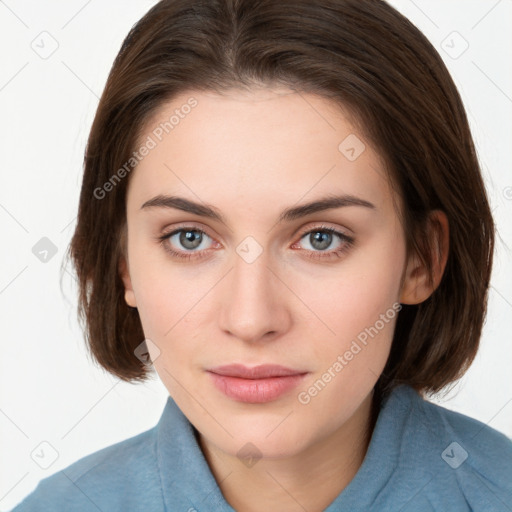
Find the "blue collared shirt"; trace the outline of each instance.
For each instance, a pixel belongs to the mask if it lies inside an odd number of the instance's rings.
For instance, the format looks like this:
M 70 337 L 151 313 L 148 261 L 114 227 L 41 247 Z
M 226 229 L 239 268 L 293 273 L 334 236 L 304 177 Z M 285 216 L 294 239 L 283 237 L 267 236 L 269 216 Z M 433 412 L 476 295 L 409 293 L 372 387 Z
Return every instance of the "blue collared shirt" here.
M 366 512 L 370 511 L 417 512 L 448 511 L 501 512 L 512 511 L 512 440 L 481 422 L 424 400 L 414 389 L 407 385 L 400 385 L 383 402 L 364 461 L 353 479 L 324 512 Z M 170 396 L 160 420 L 155 427 L 138 435 L 100 450 L 83 458 L 40 482 L 35 490 L 11 512 L 101 511 L 106 512 L 233 512 L 217 484 L 195 437 L 195 430 Z

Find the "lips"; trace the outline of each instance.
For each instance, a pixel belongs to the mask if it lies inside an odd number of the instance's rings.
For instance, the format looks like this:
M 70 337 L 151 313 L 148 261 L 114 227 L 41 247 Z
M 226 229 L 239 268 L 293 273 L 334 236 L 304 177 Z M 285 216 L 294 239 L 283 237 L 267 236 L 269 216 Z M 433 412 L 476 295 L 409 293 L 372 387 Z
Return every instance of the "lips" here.
M 293 369 L 278 365 L 262 365 L 250 368 L 239 364 L 233 364 L 210 368 L 208 372 L 216 388 L 230 398 L 240 402 L 253 403 L 263 403 L 275 400 L 296 387 L 309 372 L 301 370 Z
M 278 365 L 266 364 L 253 367 L 249 367 L 239 364 L 231 364 L 222 366 L 215 367 L 208 370 L 219 375 L 249 379 L 261 379 L 273 377 L 279 377 L 302 374 L 307 372 L 303 370 L 297 370 Z

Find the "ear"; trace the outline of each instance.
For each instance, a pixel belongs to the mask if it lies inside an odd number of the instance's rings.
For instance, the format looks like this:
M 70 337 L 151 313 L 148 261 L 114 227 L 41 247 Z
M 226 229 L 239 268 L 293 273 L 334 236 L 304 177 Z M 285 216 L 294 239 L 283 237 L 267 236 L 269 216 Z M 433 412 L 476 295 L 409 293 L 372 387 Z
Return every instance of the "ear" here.
M 430 213 L 428 225 L 428 235 L 431 247 L 432 269 L 432 282 L 430 282 L 427 270 L 416 253 L 411 255 L 408 261 L 403 279 L 400 302 L 404 304 L 418 304 L 428 299 L 438 286 L 443 275 L 447 260 L 449 248 L 449 227 L 448 220 L 445 213 L 440 210 L 435 210 Z
M 127 262 L 124 256 L 122 256 L 119 263 L 119 273 L 124 285 L 125 291 L 125 300 L 128 305 L 132 307 L 136 308 L 136 301 L 135 296 L 132 285 Z

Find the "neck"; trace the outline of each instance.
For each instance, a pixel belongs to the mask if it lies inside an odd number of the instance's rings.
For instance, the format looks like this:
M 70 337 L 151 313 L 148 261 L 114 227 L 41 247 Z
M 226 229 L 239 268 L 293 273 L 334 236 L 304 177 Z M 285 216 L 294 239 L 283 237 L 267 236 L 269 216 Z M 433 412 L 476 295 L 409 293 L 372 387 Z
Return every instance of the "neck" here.
M 278 459 L 260 459 L 253 467 L 246 467 L 238 458 L 224 452 L 198 433 L 198 440 L 210 468 L 227 502 L 238 512 L 260 512 L 279 509 L 283 510 L 319 512 L 323 510 L 338 496 L 354 477 L 364 460 L 377 418 L 379 401 L 371 392 L 349 420 L 335 431 L 298 453 Z

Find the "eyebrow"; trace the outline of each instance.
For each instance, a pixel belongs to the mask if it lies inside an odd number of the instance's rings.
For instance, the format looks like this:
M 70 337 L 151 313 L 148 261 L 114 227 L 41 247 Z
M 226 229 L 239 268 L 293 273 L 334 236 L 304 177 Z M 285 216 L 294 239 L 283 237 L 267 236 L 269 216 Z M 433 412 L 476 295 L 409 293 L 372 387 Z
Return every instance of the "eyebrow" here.
M 363 199 L 350 195 L 333 196 L 331 195 L 302 205 L 285 209 L 280 215 L 279 222 L 295 220 L 314 213 L 331 209 L 350 206 L 358 206 L 376 210 L 376 206 L 372 203 Z M 225 220 L 220 211 L 211 205 L 198 203 L 182 197 L 163 195 L 157 195 L 143 204 L 140 210 L 152 208 L 165 208 L 176 209 L 200 216 L 213 219 L 225 224 Z

